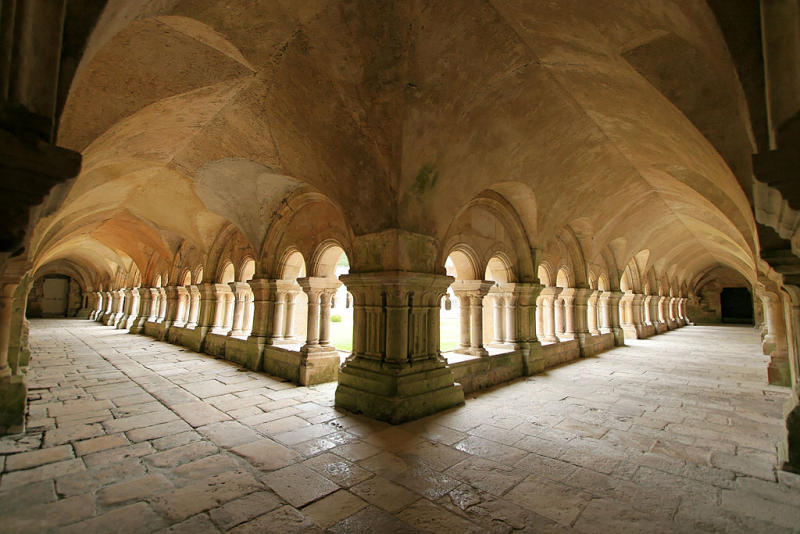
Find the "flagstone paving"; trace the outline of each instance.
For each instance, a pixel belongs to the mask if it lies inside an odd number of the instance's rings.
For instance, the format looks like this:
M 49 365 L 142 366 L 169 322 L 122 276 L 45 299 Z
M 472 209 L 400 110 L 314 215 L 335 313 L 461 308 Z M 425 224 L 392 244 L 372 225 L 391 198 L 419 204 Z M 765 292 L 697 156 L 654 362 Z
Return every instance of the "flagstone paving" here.
M 583 360 L 467 398 L 466 406 L 397 427 L 337 411 L 333 406 L 335 384 L 304 388 L 186 349 L 82 320 L 31 320 L 30 402 L 26 435 L 0 438 L 0 521 L 4 532 L 260 532 L 649 532 L 800 532 L 800 477 L 776 471 L 776 443 L 782 432 L 781 410 L 789 389 L 766 385 L 766 363 L 752 327 L 688 327 Z

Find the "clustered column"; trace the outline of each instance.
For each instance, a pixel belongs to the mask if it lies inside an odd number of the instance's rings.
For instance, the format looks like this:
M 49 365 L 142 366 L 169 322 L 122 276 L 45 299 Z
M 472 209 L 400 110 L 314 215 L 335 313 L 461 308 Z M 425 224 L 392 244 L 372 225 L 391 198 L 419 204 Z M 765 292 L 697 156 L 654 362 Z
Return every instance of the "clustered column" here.
M 452 286 L 454 293 L 459 299 L 461 306 L 460 314 L 461 324 L 461 342 L 460 351 L 477 356 L 487 356 L 488 354 L 483 344 L 483 300 L 495 282 L 480 280 L 457 280 Z M 468 304 L 468 317 L 465 312 L 466 304 Z

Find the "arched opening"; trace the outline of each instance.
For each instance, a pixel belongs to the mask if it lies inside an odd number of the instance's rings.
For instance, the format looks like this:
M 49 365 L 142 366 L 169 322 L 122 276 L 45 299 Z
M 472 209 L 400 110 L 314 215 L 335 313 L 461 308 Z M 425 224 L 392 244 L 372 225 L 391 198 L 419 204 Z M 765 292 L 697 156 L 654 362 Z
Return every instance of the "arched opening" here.
M 298 278 L 306 277 L 306 266 L 304 257 L 298 250 L 288 253 L 282 263 L 279 275 L 283 284 L 278 296 L 273 325 L 273 343 L 278 344 L 302 344 L 302 340 L 306 338 L 306 323 L 308 300 L 307 296 L 297 282 Z
M 470 320 L 470 297 L 468 292 L 460 289 L 460 282 L 474 281 L 477 276 L 477 272 L 474 261 L 468 251 L 460 249 L 456 249 L 449 254 L 445 262 L 446 274 L 455 278 L 455 282 L 449 287 L 440 306 L 440 352 L 456 351 L 466 353 L 470 349 L 471 343 Z
M 315 265 L 315 273 L 319 278 L 330 279 L 332 283 L 320 293 L 320 336 L 319 343 L 323 345 L 327 343 L 331 345 L 339 351 L 347 353 L 352 352 L 353 329 L 353 307 L 348 305 L 348 294 L 346 286 L 339 281 L 339 276 L 349 274 L 350 265 L 349 260 L 344 250 L 338 244 L 329 244 L 318 253 Z M 327 333 L 329 339 L 323 339 Z
M 513 297 L 504 286 L 513 280 L 513 276 L 510 266 L 507 261 L 495 255 L 489 261 L 483 278 L 494 283 L 486 297 L 484 297 L 483 316 L 484 340 L 491 340 L 489 345 L 498 348 L 505 348 L 515 340 L 515 329 L 513 313 Z

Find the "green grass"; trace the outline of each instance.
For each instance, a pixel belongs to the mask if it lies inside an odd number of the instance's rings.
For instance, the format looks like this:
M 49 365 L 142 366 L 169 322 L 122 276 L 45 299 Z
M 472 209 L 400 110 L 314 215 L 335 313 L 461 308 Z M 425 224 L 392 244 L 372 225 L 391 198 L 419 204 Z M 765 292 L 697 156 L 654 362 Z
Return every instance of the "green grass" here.
M 348 352 L 352 352 L 352 336 L 353 328 L 352 311 L 345 311 L 342 315 L 342 322 L 331 322 L 330 327 L 330 331 L 332 343 L 337 350 Z M 443 312 L 441 316 L 440 351 L 444 352 L 453 350 L 457 348 L 459 344 L 459 319 L 457 313 L 447 312 Z

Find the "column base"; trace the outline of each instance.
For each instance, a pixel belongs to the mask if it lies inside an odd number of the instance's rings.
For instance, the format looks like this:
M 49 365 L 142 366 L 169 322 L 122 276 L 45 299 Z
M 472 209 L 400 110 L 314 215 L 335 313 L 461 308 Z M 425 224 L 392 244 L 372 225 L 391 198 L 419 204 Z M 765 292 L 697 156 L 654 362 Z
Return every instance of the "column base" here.
M 78 318 L 82 318 L 86 319 L 90 318 L 91 310 L 87 308 L 80 308 L 76 313 L 75 317 Z
M 483 347 L 478 347 L 474 348 L 470 348 L 467 353 L 473 356 L 484 357 L 489 355 L 488 351 Z
M 24 432 L 25 428 L 25 412 L 27 396 L 27 385 L 25 375 L 14 375 L 9 377 L 0 378 L 0 435 L 15 434 Z
M 781 469 L 790 472 L 800 474 L 800 408 L 797 397 L 794 394 L 785 406 L 785 411 L 786 439 L 779 444 L 778 451 L 778 455 L 779 465 Z
M 336 407 L 394 424 L 398 424 L 420 418 L 464 403 L 464 396 L 462 386 L 454 381 L 452 371 L 443 360 L 427 360 L 397 367 L 364 358 L 356 358 L 346 361 L 339 373 L 339 384 L 336 391 L 335 400 Z
M 258 371 L 263 369 L 263 360 L 264 348 L 267 344 L 267 338 L 250 336 L 246 339 L 232 337 L 228 337 L 225 342 L 225 358 L 241 365 L 251 370 Z
M 784 353 L 785 354 L 773 354 L 768 364 L 767 371 L 768 383 L 774 385 L 791 387 L 791 379 L 790 368 L 788 359 L 788 355 Z
M 535 342 L 520 344 L 519 349 L 522 354 L 523 368 L 523 372 L 524 376 L 529 376 L 543 372 L 546 367 L 546 361 L 544 357 L 542 346 L 540 342 L 536 341 Z
M 335 381 L 338 379 L 341 360 L 338 351 L 331 346 L 308 346 L 301 349 L 302 356 L 300 363 L 298 383 L 301 385 L 306 386 Z

